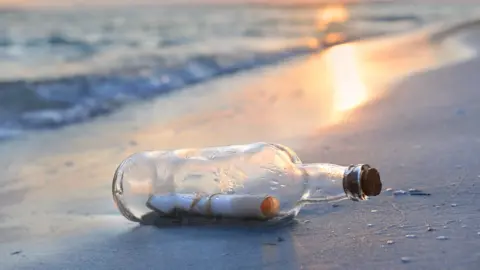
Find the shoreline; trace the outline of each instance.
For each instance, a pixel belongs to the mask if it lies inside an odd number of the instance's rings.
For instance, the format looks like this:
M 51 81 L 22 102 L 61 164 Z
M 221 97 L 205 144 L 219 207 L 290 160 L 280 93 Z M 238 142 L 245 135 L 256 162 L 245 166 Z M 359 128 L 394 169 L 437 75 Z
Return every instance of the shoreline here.
M 329 49 L 329 43 L 317 46 L 309 37 L 292 41 L 284 41 L 281 45 L 272 41 L 263 45 L 257 44 L 254 50 L 239 56 L 235 48 L 221 49 L 210 56 L 207 44 L 193 46 L 191 53 L 184 51 L 183 45 L 167 49 L 163 52 L 146 50 L 141 53 L 153 57 L 155 63 L 149 70 L 137 70 L 134 65 L 128 69 L 122 68 L 122 63 L 115 63 L 115 56 L 119 51 L 105 53 L 84 61 L 68 63 L 59 66 L 54 63 L 48 68 L 56 74 L 52 79 L 48 74 L 41 75 L 45 70 L 23 70 L 25 78 L 35 74 L 41 77 L 37 80 L 23 79 L 1 82 L 2 88 L 0 95 L 4 109 L 0 113 L 2 124 L 0 131 L 0 139 L 5 140 L 21 133 L 44 129 L 56 129 L 89 121 L 100 116 L 107 116 L 122 107 L 144 100 L 160 98 L 165 94 L 173 93 L 177 90 L 190 89 L 193 85 L 206 83 L 217 78 L 268 66 L 304 55 L 316 55 L 319 51 Z M 397 48 L 403 44 L 410 47 L 412 42 L 426 43 L 432 23 L 426 18 L 425 25 L 418 29 L 411 25 L 398 29 L 369 31 L 363 32 L 359 29 L 346 32 L 344 44 L 379 44 L 383 47 L 389 47 L 388 43 L 398 43 Z M 165 67 L 158 61 L 171 54 L 173 59 L 176 54 L 189 54 L 185 60 L 175 60 L 173 66 Z M 93 73 L 75 72 L 76 68 L 83 68 L 87 66 L 92 68 Z M 118 66 L 121 66 L 108 72 L 105 68 L 109 65 Z M 234 47 L 243 42 L 253 42 L 246 40 L 237 40 Z M 445 28 L 453 27 L 445 24 Z M 133 57 L 136 53 L 132 53 L 129 57 Z
M 353 44 L 359 52 L 356 54 L 363 54 L 362 57 L 367 58 L 363 55 L 371 55 L 375 58 L 374 54 L 389 55 L 394 58 L 393 53 L 401 53 L 400 57 L 411 52 L 410 48 L 418 46 L 422 48 L 429 47 L 428 49 L 437 51 L 435 56 L 437 63 L 414 63 L 413 72 L 402 67 L 402 71 L 394 71 L 390 74 L 386 74 L 383 84 L 387 83 L 416 72 L 415 70 L 434 69 L 438 67 L 459 61 L 463 61 L 474 56 L 475 52 L 454 38 L 449 38 L 458 33 L 480 24 L 480 19 L 465 19 L 460 22 L 453 22 L 439 23 L 428 25 L 412 31 L 384 36 L 362 39 L 338 45 L 331 48 L 323 49 L 316 54 L 299 56 L 287 59 L 283 63 L 272 65 L 259 66 L 252 69 L 247 69 L 234 74 L 217 77 L 213 80 L 187 86 L 177 91 L 167 93 L 154 97 L 150 100 L 141 100 L 130 103 L 120 108 L 120 112 L 116 110 L 114 112 L 92 118 L 88 121 L 76 123 L 56 128 L 35 129 L 16 132 L 15 130 L 1 130 L 4 134 L 6 138 L 0 137 L 0 143 L 7 143 L 11 140 L 23 140 L 29 137 L 34 137 L 39 134 L 61 131 L 72 126 L 81 126 L 88 125 L 92 122 L 96 122 L 97 118 L 103 119 L 107 119 L 112 115 L 112 119 L 126 110 L 132 112 L 129 107 L 138 108 L 142 107 L 142 103 L 146 104 L 167 99 L 178 96 L 185 98 L 191 90 L 199 93 L 191 93 L 194 95 L 207 95 L 214 96 L 215 93 L 200 93 L 202 88 L 207 88 L 211 85 L 221 85 L 223 81 L 227 81 L 233 78 L 241 77 L 239 78 L 252 77 L 247 80 L 257 81 L 256 77 L 262 77 L 253 74 L 268 72 L 271 70 L 286 69 L 290 66 L 310 58 L 316 58 L 332 48 L 349 46 Z M 373 86 L 377 88 L 386 88 L 386 86 Z M 384 50 L 379 52 L 377 46 Z M 416 68 L 415 64 L 421 66 Z M 442 42 L 442 46 L 437 46 Z
M 198 260 L 206 270 L 209 264 L 202 253 L 195 254 L 196 246 L 205 243 L 215 251 L 227 251 L 239 257 L 210 255 L 216 262 L 225 266 L 237 263 L 241 267 L 255 269 L 263 265 L 272 269 L 286 262 L 289 270 L 305 265 L 314 269 L 321 264 L 329 270 L 354 266 L 367 269 L 369 263 L 380 269 L 401 269 L 399 254 L 411 257 L 414 250 L 423 257 L 410 265 L 416 268 L 433 269 L 445 267 L 443 260 L 432 262 L 432 258 L 445 256 L 453 262 L 464 263 L 465 270 L 476 264 L 468 254 L 454 251 L 445 255 L 434 253 L 438 240 L 425 240 L 420 248 L 401 239 L 404 235 L 413 232 L 423 237 L 423 226 L 427 218 L 439 229 L 443 221 L 463 219 L 468 227 L 461 233 L 470 236 L 476 229 L 473 208 L 478 199 L 468 192 L 475 180 L 465 177 L 477 174 L 478 162 L 474 157 L 477 149 L 474 120 L 480 113 L 472 97 L 476 83 L 471 75 L 480 64 L 472 55 L 464 55 L 445 66 L 425 40 L 423 51 L 408 58 L 408 48 L 401 47 L 401 58 L 390 60 L 398 51 L 394 42 L 381 53 L 371 45 L 359 43 L 340 45 L 317 55 L 292 60 L 284 65 L 264 68 L 224 78 L 142 104 L 135 104 L 109 116 L 59 130 L 41 132 L 1 144 L 0 167 L 5 170 L 0 215 L 0 257 L 6 265 L 22 264 L 27 268 L 41 261 L 37 267 L 47 269 L 61 268 L 71 263 L 96 265 L 106 269 L 115 265 L 126 267 L 136 265 L 135 260 L 144 260 L 153 267 L 155 263 L 143 257 L 153 252 L 178 269 L 190 269 L 188 260 L 177 260 L 168 256 L 170 248 L 181 255 L 189 251 L 190 260 Z M 365 204 L 344 204 L 331 215 L 319 215 L 317 210 L 306 209 L 300 217 L 312 222 L 286 231 L 265 233 L 260 238 L 282 235 L 287 245 L 272 247 L 278 258 L 263 250 L 259 235 L 240 232 L 219 231 L 222 237 L 239 246 L 216 241 L 212 231 L 197 239 L 193 235 L 196 229 L 180 228 L 166 232 L 145 228 L 139 228 L 123 219 L 113 205 L 110 195 L 111 177 L 116 165 L 131 152 L 153 149 L 204 146 L 213 144 L 249 142 L 253 140 L 273 140 L 292 146 L 304 161 L 318 161 L 326 156 L 333 163 L 372 162 L 379 167 L 389 188 L 424 188 L 435 195 L 431 198 L 424 199 L 405 198 L 398 201 L 386 195 Z M 361 69 L 362 80 L 369 92 L 357 96 L 349 102 L 329 102 L 339 99 L 331 89 L 340 82 L 324 81 L 320 72 L 338 72 L 328 66 L 328 57 L 355 52 L 357 62 L 346 65 L 352 68 L 350 76 Z M 456 222 L 445 231 L 452 239 L 441 248 L 448 251 L 461 241 L 473 251 L 476 244 L 470 240 L 453 236 L 462 223 Z M 390 238 L 396 239 L 395 252 L 386 252 L 380 245 Z M 442 204 L 458 203 L 459 208 L 429 208 Z M 457 97 L 452 98 L 451 87 L 462 82 Z M 170 245 L 142 245 L 154 240 L 161 244 L 164 237 Z M 244 250 L 259 253 L 263 258 L 241 261 L 254 255 Z M 25 253 L 25 257 L 8 255 L 19 248 Z M 361 84 L 343 86 L 347 89 L 363 90 Z M 123 254 L 133 256 L 129 261 L 114 259 Z M 366 223 L 375 224 L 376 235 L 367 229 Z M 455 138 L 455 130 L 471 131 Z M 68 244 L 62 241 L 77 241 L 79 237 L 85 238 L 78 244 Z M 396 64 L 397 70 L 383 70 L 392 63 Z M 52 241 L 44 251 L 41 241 Z M 387 72 L 397 72 L 396 76 L 382 77 Z M 382 215 L 375 215 L 370 209 L 378 210 Z M 362 258 L 371 257 L 372 262 L 365 262 Z M 421 50 L 419 43 L 414 43 L 415 49 Z M 211 104 L 212 95 L 217 103 Z M 465 80 L 457 79 L 469 75 Z

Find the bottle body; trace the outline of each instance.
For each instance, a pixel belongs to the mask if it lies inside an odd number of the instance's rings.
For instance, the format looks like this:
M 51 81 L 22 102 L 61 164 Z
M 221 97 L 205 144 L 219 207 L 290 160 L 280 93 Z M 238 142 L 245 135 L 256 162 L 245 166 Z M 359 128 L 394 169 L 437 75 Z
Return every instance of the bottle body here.
M 282 145 L 262 142 L 250 144 L 215 147 L 199 149 L 184 149 L 168 151 L 157 151 L 137 153 L 124 160 L 116 170 L 112 188 L 113 195 L 117 206 L 124 216 L 133 221 L 139 221 L 154 209 L 168 215 L 181 204 L 187 212 L 211 213 L 211 209 L 223 209 L 221 213 L 248 213 L 244 206 L 261 197 L 260 203 L 261 207 L 268 206 L 277 211 L 270 215 L 262 210 L 260 215 L 269 218 L 274 215 L 296 215 L 300 208 L 299 202 L 307 200 L 315 194 L 320 196 L 317 200 L 328 200 L 348 197 L 342 181 L 348 168 L 335 165 L 305 165 L 291 149 Z M 155 203 L 162 206 L 152 207 Z M 257 196 L 254 198 L 247 198 L 247 196 Z
M 297 200 L 303 196 L 305 189 L 302 172 L 295 165 L 301 163 L 300 159 L 288 148 L 274 144 L 260 142 L 255 144 L 226 146 L 197 149 L 186 149 L 137 153 L 127 158 L 117 169 L 113 186 L 114 197 L 119 207 L 129 212 L 126 216 L 131 218 L 138 219 L 152 210 L 145 205 L 151 195 L 190 194 L 269 194 L 282 198 L 280 207 L 281 211 L 289 211 L 294 207 Z

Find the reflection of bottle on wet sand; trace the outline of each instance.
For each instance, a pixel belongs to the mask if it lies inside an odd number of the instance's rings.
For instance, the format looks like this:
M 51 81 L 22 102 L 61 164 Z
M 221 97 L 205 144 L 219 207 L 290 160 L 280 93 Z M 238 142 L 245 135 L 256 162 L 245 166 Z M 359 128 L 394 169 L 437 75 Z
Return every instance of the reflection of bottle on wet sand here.
M 359 165 L 343 166 L 322 163 L 312 164 L 303 164 L 295 153 L 287 147 L 281 145 L 261 142 L 252 144 L 205 148 L 201 149 L 186 149 L 137 153 L 124 160 L 116 170 L 112 188 L 114 199 L 121 213 L 130 220 L 139 222 L 152 211 L 163 216 L 194 216 L 268 220 L 296 216 L 302 206 L 307 203 L 327 202 L 348 199 L 355 201 L 362 201 L 379 194 L 382 186 L 378 171 L 368 165 Z

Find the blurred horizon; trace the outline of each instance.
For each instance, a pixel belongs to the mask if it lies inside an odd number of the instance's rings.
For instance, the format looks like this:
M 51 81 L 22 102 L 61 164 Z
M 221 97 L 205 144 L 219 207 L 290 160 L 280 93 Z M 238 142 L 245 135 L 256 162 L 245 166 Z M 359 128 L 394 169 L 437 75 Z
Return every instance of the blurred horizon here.
M 96 0 L 38 0 L 34 1 L 30 0 L 0 0 L 0 8 L 17 8 L 40 7 L 50 7 L 95 6 L 113 6 L 136 5 L 157 5 L 168 4 L 166 5 L 179 4 L 183 5 L 186 4 L 303 4 L 342 4 L 361 3 L 378 2 L 414 4 L 418 3 L 433 4 L 443 3 L 454 4 L 473 4 L 477 2 L 476 0 Z
M 80 0 L 39 0 L 35 1 L 25 0 L 0 0 L 0 7 L 47 7 L 54 6 L 52 7 L 63 6 L 108 6 L 131 5 L 159 5 L 166 4 L 170 5 L 175 4 L 243 4 L 248 3 L 271 4 L 322 4 L 359 2 L 363 0 L 273 0 L 207 0 L 148 0 L 100 0 L 96 1 L 88 0 L 84 1 Z M 389 0 L 379 0 L 382 1 L 391 1 Z M 373 0 L 366 0 L 369 1 Z

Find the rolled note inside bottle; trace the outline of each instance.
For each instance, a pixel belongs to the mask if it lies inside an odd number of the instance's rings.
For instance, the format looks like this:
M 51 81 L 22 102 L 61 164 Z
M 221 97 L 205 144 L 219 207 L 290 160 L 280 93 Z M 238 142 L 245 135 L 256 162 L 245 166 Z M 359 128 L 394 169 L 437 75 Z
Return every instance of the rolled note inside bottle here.
M 166 214 L 171 214 L 175 211 L 186 212 L 194 215 L 236 218 L 244 218 L 269 219 L 278 215 L 280 206 L 279 200 L 275 197 L 264 195 L 238 195 L 218 194 L 201 196 L 194 194 L 173 194 L 169 195 L 155 195 L 151 196 L 147 204 L 148 207 Z

